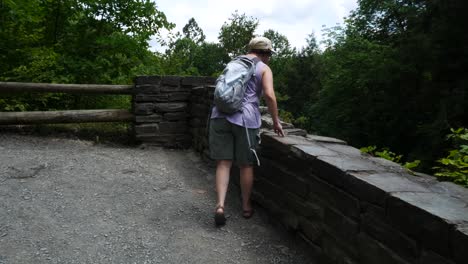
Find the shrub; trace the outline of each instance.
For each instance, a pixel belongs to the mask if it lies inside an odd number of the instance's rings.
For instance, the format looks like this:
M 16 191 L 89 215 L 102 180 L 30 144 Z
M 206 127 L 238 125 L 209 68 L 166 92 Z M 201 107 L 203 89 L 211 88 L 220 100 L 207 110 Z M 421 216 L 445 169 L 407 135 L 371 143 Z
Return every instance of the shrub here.
M 410 171 L 415 168 L 420 164 L 420 160 L 415 160 L 411 162 L 405 162 L 403 165 L 401 162 L 403 155 L 398 155 L 387 148 L 383 148 L 379 151 L 376 146 L 367 146 L 369 147 L 364 147 L 360 148 L 361 152 L 367 153 L 373 156 L 380 157 L 397 163 L 401 165 Z
M 436 161 L 441 165 L 433 168 L 436 171 L 435 176 L 441 180 L 454 182 L 463 186 L 468 187 L 468 129 L 464 128 L 459 128 L 455 130 L 452 127 L 451 131 L 452 133 L 447 136 L 447 140 L 451 140 L 454 145 L 455 149 L 449 151 L 449 155 Z

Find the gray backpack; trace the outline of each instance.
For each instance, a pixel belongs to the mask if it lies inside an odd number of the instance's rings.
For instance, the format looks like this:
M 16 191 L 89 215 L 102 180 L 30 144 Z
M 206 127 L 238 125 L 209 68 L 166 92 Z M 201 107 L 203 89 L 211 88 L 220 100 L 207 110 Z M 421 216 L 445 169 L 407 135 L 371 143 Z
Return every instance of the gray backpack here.
M 231 114 L 240 110 L 242 106 L 242 103 L 248 81 L 255 75 L 256 64 L 260 61 L 257 57 L 252 58 L 252 59 L 246 56 L 238 56 L 230 62 L 227 65 L 220 76 L 216 79 L 216 87 L 214 93 L 214 103 L 220 112 Z

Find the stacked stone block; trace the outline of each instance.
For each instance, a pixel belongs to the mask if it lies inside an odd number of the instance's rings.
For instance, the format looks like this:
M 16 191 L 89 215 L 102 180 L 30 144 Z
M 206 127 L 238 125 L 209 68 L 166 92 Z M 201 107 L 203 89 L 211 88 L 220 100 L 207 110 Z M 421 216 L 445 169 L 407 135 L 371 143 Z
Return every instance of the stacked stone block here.
M 136 78 L 133 105 L 135 117 L 134 131 L 136 140 L 146 144 L 168 147 L 187 148 L 191 146 L 192 138 L 189 128 L 190 118 L 191 114 L 197 114 L 192 111 L 190 102 L 192 90 L 196 87 L 214 83 L 213 78 L 201 77 L 159 76 L 141 76 Z
M 205 160 L 210 160 L 209 156 L 208 135 L 208 129 L 210 112 L 212 107 L 212 100 L 215 87 L 211 85 L 197 87 L 192 90 L 192 94 L 190 108 L 190 131 L 193 139 L 192 144 L 193 148 L 202 155 Z

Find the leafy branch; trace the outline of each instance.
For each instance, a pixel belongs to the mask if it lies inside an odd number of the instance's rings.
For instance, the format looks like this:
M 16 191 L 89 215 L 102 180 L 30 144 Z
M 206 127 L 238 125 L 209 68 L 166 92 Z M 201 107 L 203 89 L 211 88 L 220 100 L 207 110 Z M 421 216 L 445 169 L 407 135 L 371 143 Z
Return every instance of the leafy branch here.
M 436 171 L 435 176 L 441 180 L 452 181 L 455 183 L 468 187 L 468 129 L 464 128 L 453 129 L 452 127 L 451 131 L 452 133 L 447 136 L 447 140 L 451 140 L 453 142 L 455 149 L 449 151 L 449 155 L 436 161 L 441 165 L 433 167 Z

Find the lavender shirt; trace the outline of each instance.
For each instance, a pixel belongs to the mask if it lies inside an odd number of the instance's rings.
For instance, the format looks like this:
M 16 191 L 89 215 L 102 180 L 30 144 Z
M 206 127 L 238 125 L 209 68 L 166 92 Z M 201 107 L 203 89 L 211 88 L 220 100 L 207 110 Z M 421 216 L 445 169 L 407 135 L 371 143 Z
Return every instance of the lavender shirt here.
M 242 105 L 242 111 L 237 112 L 232 114 L 225 114 L 219 111 L 216 106 L 213 107 L 211 115 L 211 119 L 220 118 L 226 118 L 230 123 L 241 126 L 255 129 L 261 127 L 261 116 L 259 108 L 259 98 L 262 94 L 262 71 L 265 65 L 261 60 L 256 65 L 255 74 L 255 78 L 252 78 L 247 84 L 246 90 Z

